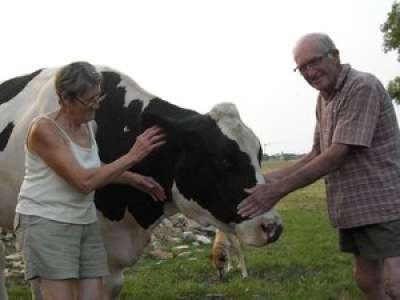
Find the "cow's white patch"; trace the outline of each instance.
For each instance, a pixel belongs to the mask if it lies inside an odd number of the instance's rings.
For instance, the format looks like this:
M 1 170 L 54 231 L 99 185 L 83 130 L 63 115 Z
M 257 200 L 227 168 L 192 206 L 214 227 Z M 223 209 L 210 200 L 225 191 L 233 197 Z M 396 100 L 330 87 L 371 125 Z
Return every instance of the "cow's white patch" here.
M 38 102 L 44 103 L 42 101 L 48 102 L 47 95 L 43 96 L 43 90 L 47 89 L 44 86 L 50 82 L 54 85 L 54 76 L 56 69 L 45 69 L 26 85 L 23 90 L 12 99 L 5 103 L 0 106 L 0 115 L 2 116 L 0 119 L 0 132 L 6 127 L 8 123 L 12 122 L 15 124 L 19 123 L 17 121 L 25 118 L 32 114 L 32 110 L 43 110 Z M 58 106 L 58 102 L 59 101 L 55 100 L 54 107 Z M 18 120 L 14 119 L 18 115 Z M 40 100 L 44 98 L 41 102 Z
M 33 118 L 41 114 L 47 113 L 55 110 L 59 105 L 54 89 L 54 75 L 57 69 L 45 69 L 26 85 L 22 91 L 9 101 L 0 106 L 0 130 L 3 130 L 6 125 L 11 121 L 15 125 L 5 149 L 0 154 L 0 177 L 2 184 L 0 184 L 0 197 L 3 201 L 2 206 L 3 210 L 0 216 L 2 220 L 0 223 L 7 228 L 10 228 L 10 221 L 13 220 L 17 195 L 24 175 L 24 145 L 26 138 L 27 130 Z
M 117 87 L 121 87 L 125 88 L 126 91 L 124 105 L 126 108 L 130 103 L 131 101 L 136 100 L 140 100 L 144 103 L 142 109 L 144 109 L 149 103 L 151 99 L 155 98 L 156 97 L 152 94 L 146 91 L 142 88 L 133 80 L 129 77 L 124 74 L 119 72 L 119 71 L 112 69 L 108 67 L 101 66 L 97 68 L 97 69 L 101 71 L 106 71 L 115 72 L 119 74 L 121 78 L 121 80 Z
M 226 232 L 234 233 L 234 224 L 227 224 L 222 222 L 218 220 L 208 211 L 202 207 L 194 200 L 185 198 L 180 192 L 177 187 L 175 182 L 172 188 L 172 198 L 179 211 L 188 217 L 193 219 L 201 225 L 204 226 L 211 224 L 221 229 Z

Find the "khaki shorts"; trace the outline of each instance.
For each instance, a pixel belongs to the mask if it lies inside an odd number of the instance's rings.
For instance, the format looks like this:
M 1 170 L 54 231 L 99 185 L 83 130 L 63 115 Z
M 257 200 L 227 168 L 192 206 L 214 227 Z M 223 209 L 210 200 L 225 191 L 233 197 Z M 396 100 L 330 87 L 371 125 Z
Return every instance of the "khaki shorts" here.
M 19 215 L 19 221 L 16 226 L 16 234 L 21 246 L 25 264 L 25 279 L 29 280 L 37 278 L 42 278 L 52 280 L 72 279 L 95 278 L 104 276 L 109 274 L 106 254 L 99 228 L 98 223 L 86 224 L 73 224 L 63 223 L 36 216 L 24 215 Z
M 389 257 L 395 257 L 400 256 L 400 220 L 396 220 L 385 223 L 375 224 L 346 229 L 339 229 L 339 242 L 341 251 L 353 253 L 355 255 L 364 257 L 370 259 L 383 259 Z

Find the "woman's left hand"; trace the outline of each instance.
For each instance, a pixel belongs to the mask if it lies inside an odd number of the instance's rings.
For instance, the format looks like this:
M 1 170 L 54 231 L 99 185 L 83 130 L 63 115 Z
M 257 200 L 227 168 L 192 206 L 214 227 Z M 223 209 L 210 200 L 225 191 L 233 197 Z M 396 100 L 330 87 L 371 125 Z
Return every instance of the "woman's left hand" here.
M 156 181 L 151 177 L 146 176 L 136 173 L 132 173 L 130 177 L 131 177 L 130 184 L 137 189 L 148 194 L 152 197 L 154 201 L 165 201 L 166 199 L 166 195 L 164 190 L 162 186 Z

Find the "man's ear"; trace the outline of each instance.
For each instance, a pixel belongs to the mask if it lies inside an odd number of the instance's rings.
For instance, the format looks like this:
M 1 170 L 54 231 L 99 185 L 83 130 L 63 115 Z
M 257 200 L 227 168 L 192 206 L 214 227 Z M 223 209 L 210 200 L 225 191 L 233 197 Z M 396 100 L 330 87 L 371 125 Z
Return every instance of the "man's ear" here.
M 331 49 L 333 50 L 330 50 L 329 54 L 329 58 L 330 56 L 333 60 L 338 61 L 339 61 L 339 50 L 335 49 Z

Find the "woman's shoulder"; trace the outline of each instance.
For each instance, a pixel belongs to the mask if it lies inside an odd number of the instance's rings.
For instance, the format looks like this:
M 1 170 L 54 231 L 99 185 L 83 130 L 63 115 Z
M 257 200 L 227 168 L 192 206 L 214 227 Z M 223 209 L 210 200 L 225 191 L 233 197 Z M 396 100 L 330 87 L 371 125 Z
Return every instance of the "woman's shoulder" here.
M 50 145 L 54 143 L 58 143 L 65 140 L 61 134 L 60 130 L 57 126 L 54 120 L 46 116 L 42 116 L 37 118 L 32 124 L 30 132 L 30 139 L 43 144 Z
M 32 121 L 31 128 L 31 132 L 40 133 L 44 132 L 49 133 L 53 132 L 55 128 L 55 122 L 49 118 L 45 116 L 40 116 Z

